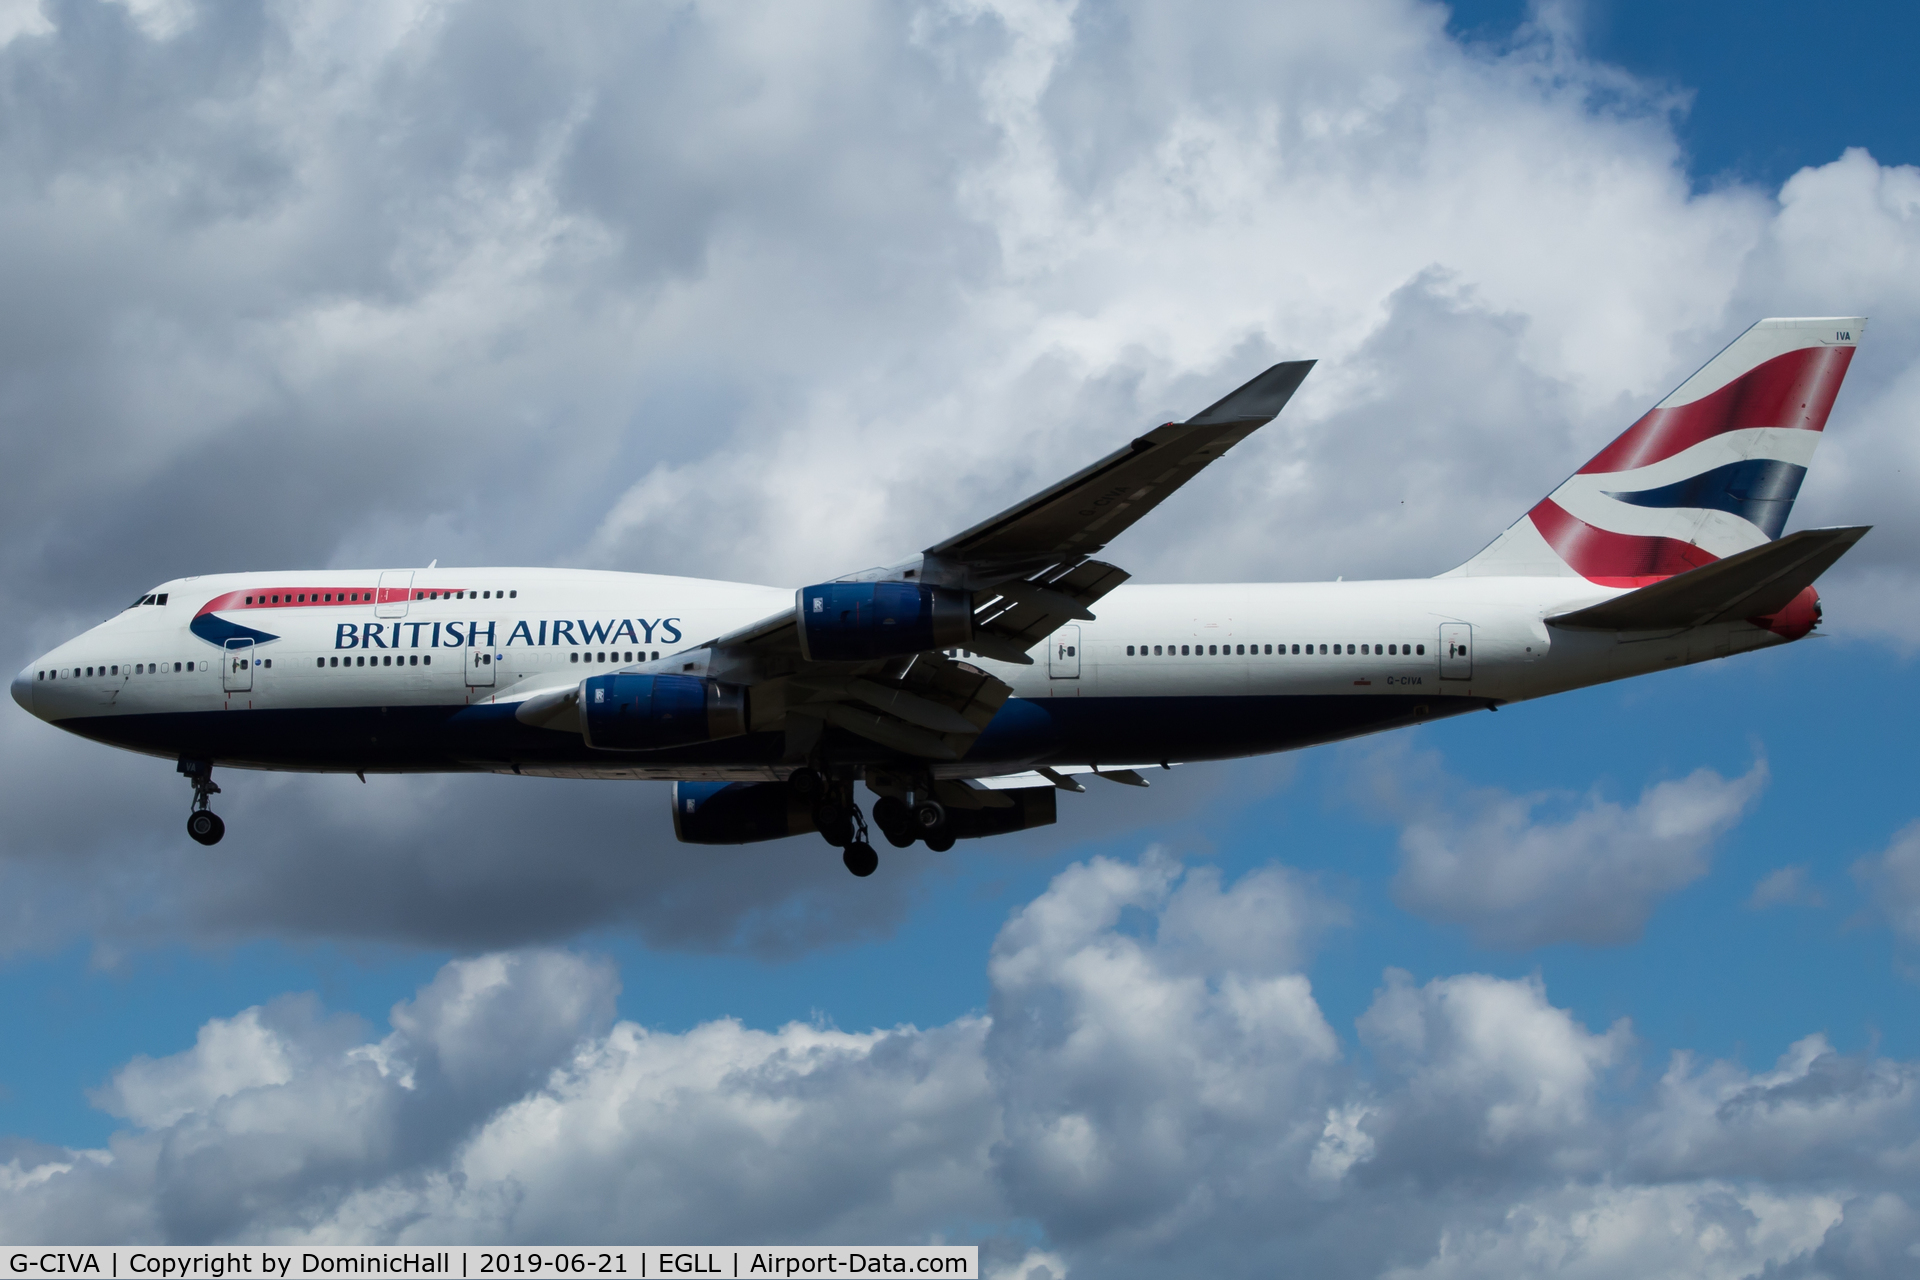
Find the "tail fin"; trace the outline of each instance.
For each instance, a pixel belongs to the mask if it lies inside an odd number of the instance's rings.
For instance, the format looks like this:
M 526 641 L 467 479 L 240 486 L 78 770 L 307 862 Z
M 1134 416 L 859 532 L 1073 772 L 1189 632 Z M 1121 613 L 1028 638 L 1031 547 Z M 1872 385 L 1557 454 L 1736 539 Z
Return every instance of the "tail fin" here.
M 1843 318 L 1769 318 L 1757 322 L 1471 560 L 1443 576 L 1580 576 L 1602 586 L 1639 587 L 1779 538 L 1866 320 Z

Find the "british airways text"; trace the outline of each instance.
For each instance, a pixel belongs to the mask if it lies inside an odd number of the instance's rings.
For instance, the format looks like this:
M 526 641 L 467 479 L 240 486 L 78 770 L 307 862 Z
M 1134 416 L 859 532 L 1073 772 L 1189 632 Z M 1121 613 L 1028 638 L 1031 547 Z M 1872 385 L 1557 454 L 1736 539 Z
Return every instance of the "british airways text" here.
M 658 619 L 620 618 L 605 620 L 523 620 L 514 622 L 502 645 L 498 637 L 505 623 L 494 621 L 416 622 L 412 621 L 337 623 L 334 649 L 371 649 L 489 647 L 616 644 L 677 644 L 683 639 L 678 616 Z

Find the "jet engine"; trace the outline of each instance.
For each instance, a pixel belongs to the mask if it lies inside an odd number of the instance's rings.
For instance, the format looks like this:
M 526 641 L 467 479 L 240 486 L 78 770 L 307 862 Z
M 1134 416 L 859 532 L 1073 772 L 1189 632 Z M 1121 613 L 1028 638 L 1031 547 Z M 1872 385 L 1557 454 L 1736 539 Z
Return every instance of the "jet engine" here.
M 748 727 L 746 688 L 694 676 L 613 673 L 586 678 L 579 687 L 580 725 L 587 745 L 599 750 L 632 751 L 679 746 L 742 735 Z
M 673 819 L 676 836 L 681 842 L 700 844 L 738 844 L 783 838 L 816 830 L 812 803 L 786 782 L 736 783 L 696 781 L 675 781 L 672 792 Z
M 802 655 L 811 661 L 859 661 L 967 645 L 971 638 L 971 595 L 963 590 L 900 582 L 825 583 L 801 589 L 796 595 L 796 619 Z

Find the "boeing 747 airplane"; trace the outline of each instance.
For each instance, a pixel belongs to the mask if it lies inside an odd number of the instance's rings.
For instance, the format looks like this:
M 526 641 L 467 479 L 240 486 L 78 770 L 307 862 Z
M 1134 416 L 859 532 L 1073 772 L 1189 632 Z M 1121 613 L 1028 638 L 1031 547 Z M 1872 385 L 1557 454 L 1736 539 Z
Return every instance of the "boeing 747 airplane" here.
M 687 843 L 743 843 L 818 832 L 860 877 L 879 865 L 855 786 L 872 792 L 871 822 L 896 848 L 998 834 L 1055 822 L 1057 794 L 1099 784 L 1146 785 L 1141 769 L 1282 751 L 1424 722 L 1802 639 L 1821 619 L 1814 581 L 1868 530 L 1854 527 L 1782 531 L 1866 321 L 1800 317 L 1759 321 L 1468 562 L 1431 580 L 1214 585 L 1126 585 L 1128 572 L 1095 557 L 1110 541 L 1285 407 L 1313 362 L 1279 363 L 1186 422 L 1163 424 L 1034 497 L 898 563 L 795 589 L 644 574 L 509 567 L 270 572 L 180 578 L 152 587 L 121 613 L 37 659 L 11 681 L 13 699 L 41 720 L 100 742 L 174 760 L 193 789 L 188 834 L 210 846 L 225 832 L 210 806 L 216 768 L 365 772 L 481 771 L 546 777 L 671 780 L 674 830 Z

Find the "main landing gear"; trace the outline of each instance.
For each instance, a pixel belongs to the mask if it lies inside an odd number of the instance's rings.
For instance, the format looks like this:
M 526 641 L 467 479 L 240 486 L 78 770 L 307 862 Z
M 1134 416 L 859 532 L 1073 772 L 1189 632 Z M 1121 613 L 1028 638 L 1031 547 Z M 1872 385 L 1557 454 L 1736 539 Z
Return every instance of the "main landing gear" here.
M 194 798 L 187 823 L 187 831 L 191 838 L 204 846 L 216 845 L 224 835 L 224 822 L 209 809 L 209 798 L 222 790 L 211 779 L 211 763 L 207 761 L 181 759 L 177 765 L 178 772 L 186 776 L 192 785 Z
M 849 872 L 858 877 L 871 876 L 878 867 L 879 859 L 870 842 L 866 820 L 853 797 L 853 781 L 852 776 L 830 780 L 812 768 L 801 768 L 789 776 L 789 783 L 800 796 L 813 798 L 813 816 L 816 827 L 827 842 L 843 850 L 843 861 Z
M 931 851 L 942 852 L 952 849 L 954 838 L 950 831 L 945 807 L 929 796 L 913 802 L 901 797 L 888 795 L 877 800 L 873 807 L 873 820 L 893 847 L 907 848 L 917 840 L 924 841 Z

